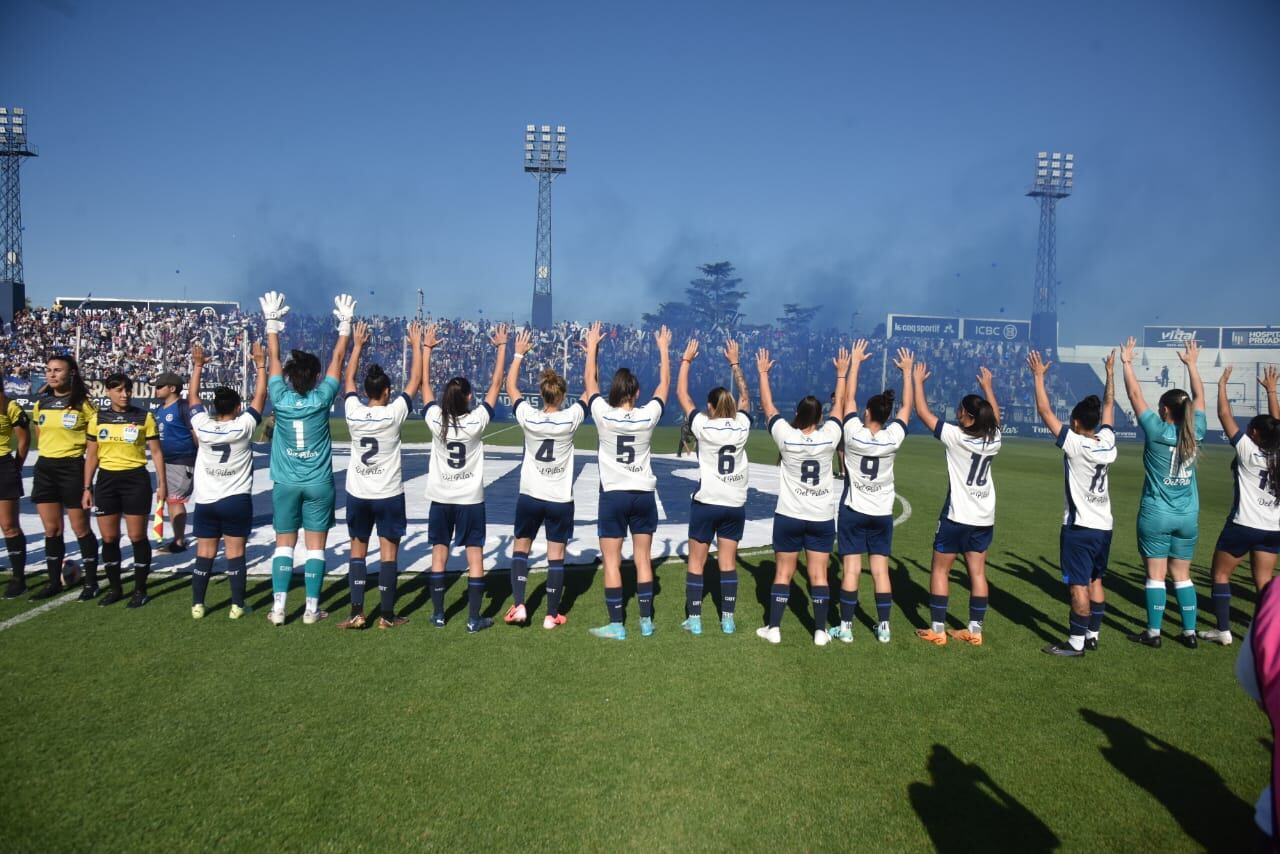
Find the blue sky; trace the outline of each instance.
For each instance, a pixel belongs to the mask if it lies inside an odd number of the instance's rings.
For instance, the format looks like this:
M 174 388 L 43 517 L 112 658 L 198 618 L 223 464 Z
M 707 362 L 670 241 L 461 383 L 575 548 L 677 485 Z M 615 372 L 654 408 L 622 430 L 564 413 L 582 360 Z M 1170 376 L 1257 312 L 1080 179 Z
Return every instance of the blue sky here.
M 563 123 L 569 127 L 569 173 L 554 186 L 556 315 L 626 321 L 680 291 L 702 261 L 731 260 L 746 279 L 748 321 L 775 317 L 784 301 L 818 304 L 841 325 L 898 312 L 1029 316 L 1038 211 L 1024 194 L 1038 149 L 1076 152 L 1078 192 L 1058 210 L 1063 341 L 1107 342 L 1145 322 L 1278 322 L 1280 94 L 1280 8 L 1273 3 L 1077 3 L 1036 10 L 1024 3 L 669 4 L 189 3 L 49 1 L 6 5 L 4 28 L 13 30 L 0 101 L 25 106 L 41 156 L 24 167 L 25 268 L 30 296 L 42 304 L 63 293 L 247 298 L 270 287 L 286 290 L 299 310 L 348 288 L 369 312 L 410 313 L 420 286 L 436 314 L 529 316 L 536 183 L 519 168 L 525 123 Z

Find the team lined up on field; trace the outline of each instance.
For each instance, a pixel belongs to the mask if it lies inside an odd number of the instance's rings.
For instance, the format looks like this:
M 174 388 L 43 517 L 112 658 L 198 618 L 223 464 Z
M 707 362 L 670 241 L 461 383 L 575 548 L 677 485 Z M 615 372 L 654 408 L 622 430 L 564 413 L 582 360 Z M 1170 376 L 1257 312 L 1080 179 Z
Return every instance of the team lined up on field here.
M 252 440 L 269 397 L 276 420 L 271 446 L 274 550 L 270 622 L 284 625 L 287 596 L 302 531 L 306 624 L 326 618 L 319 601 L 336 502 L 328 415 L 343 379 L 352 450 L 346 478 L 351 614 L 340 627 L 364 628 L 368 545 L 376 529 L 379 540 L 380 629 L 407 622 L 395 613 L 398 546 L 407 529 L 399 434 L 420 388 L 433 441 L 427 484 L 432 625 L 445 624 L 445 566 L 451 547 L 464 546 L 468 568 L 468 632 L 486 630 L 494 621 L 481 615 L 486 518 L 483 481 L 484 435 L 503 382 L 509 334 L 499 326 L 491 340 L 498 354 L 484 400 L 476 407 L 468 378 L 449 378 L 437 399 L 431 381 L 431 353 L 441 343 L 433 326 L 410 325 L 411 370 L 405 389 L 395 394 L 383 369 L 371 364 L 357 393 L 357 372 L 370 332 L 354 321 L 355 299 L 335 298 L 339 337 L 326 368 L 314 354 L 295 349 L 283 360 L 279 340 L 289 308 L 274 291 L 261 299 L 268 347 L 254 346 L 257 385 L 248 408 L 231 388 L 217 388 L 208 408 L 198 398 L 204 353 L 194 346 L 188 402 L 194 465 L 165 463 L 156 416 L 130 404 L 131 380 L 118 373 L 105 380 L 110 405 L 95 410 L 73 358 L 53 356 L 34 412 L 39 452 L 31 494 L 44 528 L 49 581 L 34 599 L 61 593 L 64 514 L 79 542 L 85 580 L 79 599 L 109 605 L 123 598 L 121 522 L 133 546 L 134 589 L 129 607 L 146 605 L 151 552 L 145 528 L 153 497 L 146 465 L 148 451 L 157 473 L 155 500 L 194 500 L 193 616 L 199 619 L 220 540 L 225 551 L 234 620 L 245 615 L 245 545 L 252 526 Z M 786 419 L 774 406 L 769 379 L 774 363 L 763 348 L 754 358 L 762 407 L 779 454 L 780 491 L 772 528 L 776 569 L 762 638 L 776 644 L 800 552 L 804 551 L 818 645 L 851 640 L 863 553 L 874 579 L 877 639 L 889 642 L 895 458 L 913 413 L 945 446 L 949 488 L 935 534 L 930 586 L 930 625 L 916 635 L 939 646 L 951 638 L 981 646 L 988 595 L 984 561 L 993 537 L 996 505 L 994 461 L 1001 448 L 1000 412 L 987 368 L 976 378 L 982 394 L 965 395 L 952 425 L 932 414 L 925 393 L 929 369 L 902 348 L 893 364 L 902 372 L 901 400 L 889 389 L 857 405 L 859 369 L 870 353 L 862 340 L 833 357 L 836 387 L 831 418 L 811 394 Z M 590 633 L 608 639 L 626 639 L 621 563 L 624 538 L 632 538 L 641 635 L 654 633 L 652 541 L 658 518 L 649 446 L 670 392 L 670 331 L 658 331 L 659 383 L 644 404 L 635 374 L 622 367 L 602 392 L 597 373 L 600 326 L 587 330 L 584 394 L 566 409 L 567 383 L 551 367 L 542 371 L 539 388 L 544 408 L 529 407 L 517 386 L 522 362 L 532 348 L 527 332 L 517 334 L 505 385 L 524 438 L 511 577 L 514 602 L 505 621 L 525 623 L 529 550 L 540 529 L 548 544 L 545 629 L 560 627 L 565 548 L 573 530 L 572 476 L 575 432 L 589 416 L 598 427 L 600 483 L 598 529 L 608 621 Z M 1168 390 L 1154 410 L 1146 404 L 1132 368 L 1135 345 L 1131 338 L 1121 350 L 1126 391 L 1146 437 L 1138 538 L 1147 573 L 1148 628 L 1133 640 L 1159 647 L 1168 576 L 1172 575 L 1186 644 L 1196 646 L 1196 594 L 1188 573 L 1198 534 L 1197 448 L 1205 433 L 1205 399 L 1193 341 L 1180 356 L 1188 368 L 1192 391 Z M 685 631 L 702 634 L 703 574 L 714 541 L 720 570 L 722 632 L 734 632 L 737 591 L 736 550 L 745 525 L 751 397 L 736 341 L 723 347 L 737 389 L 713 388 L 703 409 L 690 396 L 687 376 L 701 346 L 694 339 L 683 349 L 676 396 L 698 445 L 699 482 L 691 497 Z M 1112 525 L 1107 469 L 1114 460 L 1114 351 L 1106 362 L 1106 392 L 1077 403 L 1065 425 L 1053 413 L 1044 384 L 1049 365 L 1031 353 L 1037 411 L 1065 454 L 1061 565 L 1071 602 L 1069 639 L 1044 651 L 1076 657 L 1098 646 Z M 1213 598 L 1217 627 L 1198 636 L 1229 645 L 1230 574 L 1247 554 L 1258 586 L 1268 582 L 1280 551 L 1280 413 L 1274 368 L 1264 375 L 1270 411 L 1239 427 L 1225 395 L 1229 367 L 1219 382 L 1218 414 L 1235 449 L 1236 499 L 1215 550 Z M 25 591 L 26 544 L 17 519 L 30 421 L 8 400 L 0 416 L 0 518 L 14 571 L 6 597 Z M 962 555 L 971 579 L 967 628 L 946 630 L 949 569 Z M 838 539 L 842 565 L 837 624 L 829 629 L 828 558 Z M 99 597 L 99 542 L 89 527 L 89 509 L 96 508 L 107 591 Z M 838 448 L 843 451 L 843 484 L 838 484 L 831 465 Z

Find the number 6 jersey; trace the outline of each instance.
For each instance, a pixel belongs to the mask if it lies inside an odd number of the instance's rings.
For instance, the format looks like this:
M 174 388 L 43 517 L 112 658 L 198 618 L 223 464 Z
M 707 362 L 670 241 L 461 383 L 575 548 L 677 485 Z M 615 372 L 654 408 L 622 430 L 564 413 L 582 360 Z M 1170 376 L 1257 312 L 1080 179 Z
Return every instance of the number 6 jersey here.
M 484 467 L 484 450 L 483 435 L 494 413 L 486 402 L 448 425 L 447 436 L 444 430 L 444 413 L 438 402 L 433 401 L 427 405 L 425 419 L 432 434 L 432 449 L 426 487 L 426 498 L 433 503 L 471 505 L 484 503 L 483 475 Z
M 698 486 L 692 497 L 694 501 L 705 504 L 726 507 L 744 507 L 748 496 L 748 464 L 746 449 L 752 422 L 749 413 L 739 412 L 732 418 L 711 418 L 703 411 L 694 411 L 688 419 L 691 431 L 698 442 L 699 479 Z
M 521 466 L 519 492 L 546 502 L 563 503 L 573 501 L 574 437 L 587 415 L 586 402 L 579 400 L 565 409 L 552 412 L 536 409 L 521 397 L 514 405 L 514 415 L 524 434 L 524 454 Z
M 1064 526 L 1074 526 L 1106 531 L 1112 530 L 1113 522 L 1109 497 L 1109 465 L 1118 458 L 1114 429 L 1109 425 L 1101 425 L 1093 438 L 1074 433 L 1068 425 L 1063 425 L 1056 441 L 1064 453 L 1065 493 Z
M 401 428 L 411 411 L 411 400 L 403 393 L 396 395 L 386 405 L 372 406 L 362 403 L 356 393 L 350 391 L 344 399 L 344 413 L 351 437 L 351 456 L 346 477 L 346 491 L 354 497 L 369 500 L 395 497 L 403 493 L 401 450 Z
M 943 513 L 946 518 L 959 524 L 981 527 L 993 526 L 995 521 L 996 490 L 991 470 L 992 462 L 1001 449 L 1001 436 L 998 431 L 992 440 L 971 436 L 958 426 L 938 419 L 934 435 L 945 445 L 949 482 L 948 493 Z
M 261 420 L 260 414 L 251 407 L 246 407 L 239 416 L 229 420 L 217 420 L 207 412 L 204 406 L 197 406 L 190 409 L 191 426 L 198 440 L 196 464 L 193 475 L 193 501 L 197 504 L 211 504 L 228 497 L 252 493 L 253 479 L 253 458 L 251 442 Z

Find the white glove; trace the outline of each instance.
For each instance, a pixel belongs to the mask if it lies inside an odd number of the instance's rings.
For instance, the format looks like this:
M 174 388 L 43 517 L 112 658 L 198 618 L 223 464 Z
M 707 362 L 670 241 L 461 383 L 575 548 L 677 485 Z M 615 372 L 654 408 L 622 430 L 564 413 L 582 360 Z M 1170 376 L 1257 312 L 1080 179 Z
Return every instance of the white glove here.
M 265 326 L 266 332 L 278 334 L 284 330 L 284 324 L 283 319 L 290 309 L 285 303 L 285 294 L 271 291 L 259 299 L 261 309 L 266 321 Z
M 333 313 L 339 324 L 338 328 L 339 336 L 351 336 L 356 300 L 351 295 L 342 294 L 334 298 L 335 309 Z

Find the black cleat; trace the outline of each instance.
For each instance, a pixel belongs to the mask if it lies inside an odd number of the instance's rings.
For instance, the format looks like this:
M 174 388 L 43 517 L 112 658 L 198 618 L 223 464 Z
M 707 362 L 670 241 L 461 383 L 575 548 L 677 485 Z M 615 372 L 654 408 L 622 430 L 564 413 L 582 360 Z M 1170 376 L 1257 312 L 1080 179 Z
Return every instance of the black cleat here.
M 1090 638 L 1086 637 L 1084 644 L 1084 649 L 1088 651 L 1097 651 L 1099 647 L 1098 638 Z
M 98 596 L 100 589 L 96 584 L 94 585 L 87 585 L 83 587 L 78 597 L 78 601 L 85 602 L 90 601 Z
M 1183 632 L 1179 637 L 1181 644 L 1190 649 L 1194 649 L 1198 648 L 1198 640 L 1195 632 Z
M 106 594 L 101 597 L 98 602 L 99 606 L 109 606 L 119 601 L 124 598 L 123 592 L 113 588 L 108 590 Z
M 19 598 L 27 589 L 25 579 L 14 577 L 7 583 L 3 597 L 5 599 L 12 599 Z
M 1042 648 L 1042 652 L 1053 656 L 1064 657 L 1084 657 L 1084 651 L 1072 648 L 1068 643 L 1060 642 L 1049 644 Z
M 187 551 L 189 547 L 184 541 L 179 541 L 175 539 L 170 542 L 165 548 L 171 554 L 178 554 Z
M 30 597 L 30 601 L 39 601 L 49 599 L 63 592 L 64 589 L 61 583 L 47 582 L 37 593 Z
M 143 607 L 150 601 L 150 597 L 145 593 L 141 591 L 135 591 L 126 605 L 127 608 L 132 609 Z
M 1128 635 L 1128 639 L 1134 642 L 1153 648 L 1160 648 L 1162 643 L 1162 637 L 1158 634 L 1153 634 L 1148 631 L 1142 631 L 1144 632 Z

